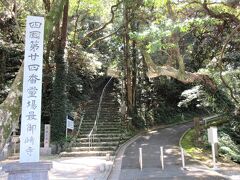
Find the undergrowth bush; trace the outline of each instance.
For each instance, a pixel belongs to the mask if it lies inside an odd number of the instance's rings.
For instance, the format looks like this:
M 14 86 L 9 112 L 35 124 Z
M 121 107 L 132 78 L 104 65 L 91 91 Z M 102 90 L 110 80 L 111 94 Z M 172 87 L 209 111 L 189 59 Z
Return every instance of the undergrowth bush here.
M 228 157 L 232 160 L 238 163 L 240 163 L 240 146 L 235 143 L 229 135 L 224 132 L 220 132 L 219 135 L 219 153 L 224 155 Z

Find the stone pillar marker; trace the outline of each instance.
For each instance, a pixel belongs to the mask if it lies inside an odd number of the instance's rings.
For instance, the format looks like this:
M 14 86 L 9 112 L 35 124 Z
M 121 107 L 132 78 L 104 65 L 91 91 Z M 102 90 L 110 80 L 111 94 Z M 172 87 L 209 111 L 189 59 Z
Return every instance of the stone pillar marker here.
M 51 126 L 49 124 L 45 124 L 44 133 L 44 145 L 43 149 L 41 146 L 40 150 L 40 154 L 43 155 L 51 155 L 51 150 L 52 150 L 50 146 L 50 140 Z
M 50 129 L 50 125 L 49 124 L 45 124 L 44 139 L 44 148 L 49 148 L 50 142 L 50 131 L 51 133 Z
M 40 140 L 41 110 L 42 88 L 42 79 L 43 57 L 44 24 L 44 18 L 36 16 L 28 16 L 26 24 L 25 43 L 24 64 L 23 87 L 22 103 L 21 122 L 20 149 L 20 162 L 10 163 L 3 166 L 3 170 L 8 173 L 8 179 L 11 180 L 23 179 L 26 180 L 44 180 L 48 179 L 48 171 L 53 165 L 49 162 L 39 162 L 40 156 Z

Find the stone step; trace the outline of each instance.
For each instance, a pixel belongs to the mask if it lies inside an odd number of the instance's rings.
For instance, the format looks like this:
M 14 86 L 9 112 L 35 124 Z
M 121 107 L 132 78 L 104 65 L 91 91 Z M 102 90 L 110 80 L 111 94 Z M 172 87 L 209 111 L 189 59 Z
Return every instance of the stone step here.
M 99 119 L 101 120 L 97 121 L 97 124 L 103 125 L 101 124 L 105 125 L 103 124 L 108 124 L 121 125 L 121 120 L 119 119 L 114 119 L 116 120 L 110 119 L 106 120 L 108 119 Z M 93 127 L 95 120 L 86 120 L 82 122 L 82 126 L 86 124 L 88 125 L 92 125 Z
M 100 113 L 106 112 L 105 113 L 107 112 L 110 113 L 108 112 L 113 113 L 118 113 L 119 111 L 119 107 L 102 107 L 99 112 Z M 97 112 L 98 107 L 93 107 L 85 109 L 85 114 L 93 114 L 91 115 L 97 114 L 98 110 Z
M 114 117 L 118 117 L 119 116 L 119 112 L 117 111 L 115 112 L 103 111 L 99 114 L 102 115 L 106 115 L 107 116 L 108 115 Z
M 86 146 L 87 147 L 72 147 L 71 150 L 72 152 L 85 151 L 115 151 L 117 148 L 117 146 L 94 146 L 90 147 Z
M 111 112 L 111 110 L 106 110 L 106 112 L 100 112 L 99 114 L 99 118 L 100 116 L 109 117 L 119 117 L 120 116 L 119 112 L 115 111 L 117 112 Z M 94 119 L 95 121 L 97 113 L 89 112 L 88 112 L 84 115 L 84 119 Z
M 97 134 L 121 134 L 121 130 L 109 130 L 105 129 L 107 130 L 100 129 L 102 130 L 98 130 L 97 133 L 94 133 L 95 137 L 96 135 Z M 90 129 L 89 131 L 85 130 L 87 131 L 80 131 L 80 135 L 88 135 L 90 133 Z
M 120 116 L 116 116 L 106 115 L 100 115 L 98 121 L 99 122 L 120 122 L 121 120 Z
M 110 138 L 113 137 L 120 137 L 121 135 L 121 133 L 104 133 L 106 134 L 100 133 L 102 134 L 99 133 L 97 134 L 95 134 L 95 138 L 99 138 L 106 137 Z M 80 133 L 79 138 L 87 138 L 87 134 L 81 134 Z
M 119 139 L 115 141 L 103 142 L 97 142 L 97 140 L 96 138 L 92 144 L 92 146 L 96 147 L 99 146 L 106 146 L 104 147 L 113 146 L 118 146 L 119 144 Z M 78 142 L 80 143 L 75 143 L 74 147 L 89 147 L 89 143 L 87 142 Z
M 107 99 L 109 98 L 104 98 L 102 99 L 102 103 L 100 104 L 105 105 L 119 105 L 119 103 L 115 100 L 112 99 L 112 96 L 111 98 Z M 90 101 L 88 105 L 87 104 L 87 108 L 90 107 L 96 107 L 97 106 L 98 108 L 99 103 L 99 99 L 95 99 L 91 101 Z
M 81 151 L 77 152 L 64 152 L 60 153 L 60 157 L 80 157 L 95 156 L 106 156 L 106 154 L 110 154 L 111 156 L 114 155 L 114 151 Z
M 120 116 L 117 112 L 115 113 L 111 113 L 108 112 L 104 113 L 100 113 L 98 117 L 99 117 L 110 118 L 108 117 L 113 118 L 120 118 Z M 98 114 L 89 114 L 91 113 L 87 114 L 84 116 L 84 120 L 87 119 L 95 120 L 96 119 L 96 115 Z
M 121 128 L 119 128 L 115 126 L 97 126 L 97 130 L 98 128 L 97 132 L 98 132 L 105 131 L 103 132 L 108 131 L 121 131 Z M 87 133 L 87 132 L 92 130 L 93 126 L 86 126 L 88 127 L 84 126 L 82 128 L 81 126 L 80 133 L 85 133 L 83 134 Z
M 120 128 L 122 124 L 121 125 L 121 121 L 115 121 L 115 122 L 108 120 L 110 121 L 103 120 L 105 121 L 97 122 L 97 127 L 102 127 L 100 128 L 104 127 L 102 128 L 106 127 L 110 127 L 112 126 L 114 127 L 118 127 Z M 93 127 L 94 123 L 94 122 L 87 121 L 87 122 L 82 123 L 81 128 L 86 127 Z
M 120 114 L 118 113 L 111 113 L 108 112 L 104 113 L 100 113 L 99 116 L 100 117 L 110 118 L 115 119 L 115 118 L 119 119 L 120 118 Z M 96 114 L 86 114 L 84 117 L 83 121 L 87 120 L 86 119 L 90 120 L 94 120 L 94 122 L 96 118 Z
M 96 136 L 94 137 L 99 137 L 99 135 L 100 133 L 101 135 L 100 136 L 103 136 L 104 134 L 108 134 L 105 136 L 111 136 L 109 137 L 113 136 L 117 136 L 122 133 L 120 132 L 122 131 L 106 131 L 100 130 L 95 133 L 93 131 L 92 135 Z M 89 134 L 90 132 L 91 131 L 87 131 L 83 132 L 83 131 L 78 135 L 82 136 L 81 135 L 85 136 Z
M 118 120 L 111 121 L 113 120 L 102 120 L 102 119 L 99 121 L 97 121 L 97 125 L 103 126 L 106 125 L 112 125 L 117 126 L 115 125 L 120 126 L 121 125 L 121 121 L 120 120 L 116 121 Z M 91 120 L 87 121 L 86 121 L 82 123 L 82 126 L 86 125 L 91 126 L 92 125 L 93 126 L 94 125 L 94 121 L 89 121 Z
M 110 109 L 118 111 L 119 109 L 119 104 L 102 104 L 101 107 L 101 111 L 102 111 Z M 99 107 L 99 105 L 97 104 L 93 105 L 92 105 L 85 108 L 85 112 L 90 112 L 88 111 L 93 110 L 93 112 L 97 112 L 97 111 Z
M 108 93 L 106 94 L 105 95 L 102 99 L 102 102 L 112 103 L 115 102 L 115 103 L 119 101 L 115 100 L 115 96 L 117 96 L 109 93 Z M 99 98 L 93 100 L 96 102 L 96 101 L 99 102 Z
M 119 127 L 113 126 L 97 126 L 97 131 L 100 131 L 98 132 L 103 131 L 119 131 L 120 130 Z M 85 131 L 90 129 L 90 130 L 94 127 L 92 126 L 87 126 L 89 127 L 84 126 L 82 128 L 81 126 L 80 132 L 85 132 Z
M 109 109 L 118 111 L 119 109 L 119 105 L 117 104 L 102 104 L 101 107 L 101 111 L 108 110 Z M 88 112 L 90 110 L 94 110 L 92 111 L 97 112 L 99 106 L 98 105 L 97 103 L 96 105 L 92 106 L 85 107 L 87 108 L 84 110 Z
M 101 121 L 101 120 L 97 122 L 98 126 L 100 125 L 101 126 L 108 125 L 106 126 L 110 125 L 114 125 L 115 126 L 116 125 L 121 126 L 121 121 Z M 84 125 L 88 126 L 89 125 L 93 125 L 94 123 L 95 122 L 85 121 L 82 123 L 82 127 Z
M 112 103 L 108 104 L 110 103 L 105 103 L 101 105 L 101 109 L 104 110 L 108 109 L 109 108 L 113 110 L 117 110 L 118 112 L 119 108 L 119 104 L 115 103 L 111 104 Z M 97 105 L 97 107 L 98 107 L 98 106 Z
M 93 137 L 98 137 L 96 138 L 101 137 L 105 136 L 103 137 L 109 137 L 107 136 L 112 137 L 118 137 L 119 135 L 120 133 L 121 135 L 121 131 L 108 131 L 106 132 L 103 131 L 99 132 L 95 133 L 97 134 L 93 133 L 91 134 L 95 136 Z M 80 132 L 78 136 L 79 138 L 83 138 L 85 137 L 87 138 L 90 132 L 91 131 L 86 131 L 84 132 Z M 106 134 L 106 136 L 103 135 Z
M 113 111 L 110 109 L 106 109 L 108 110 L 102 111 L 98 114 L 101 115 L 107 115 L 115 117 L 119 116 L 119 111 Z M 86 112 L 84 117 L 88 117 L 95 118 L 97 114 L 96 112 L 90 111 L 88 112 Z
M 117 103 L 109 103 L 103 102 L 101 105 L 101 109 L 109 108 L 112 109 L 119 109 L 119 104 Z M 98 111 L 97 110 L 99 106 L 99 104 L 96 104 L 92 105 L 88 106 L 87 105 L 86 110 L 93 109 L 94 111 Z
M 115 141 L 119 141 L 120 137 L 116 136 L 118 137 L 99 137 L 95 138 L 95 142 L 108 142 Z M 80 138 L 76 139 L 76 142 L 87 142 L 90 140 L 87 138 Z
M 119 122 L 118 124 L 116 123 L 102 124 L 103 123 L 99 124 L 101 123 L 97 124 L 97 128 L 99 129 L 102 128 L 119 128 L 117 129 L 121 128 L 121 126 Z M 93 128 L 93 124 L 82 124 L 80 131 L 82 129 L 89 129 Z
M 97 123 L 106 122 L 114 122 L 118 123 L 116 122 L 121 122 L 121 118 L 118 116 L 114 117 L 110 116 L 108 117 L 104 117 L 106 118 L 100 117 L 98 118 Z M 85 118 L 84 118 L 82 122 L 83 124 L 86 123 L 94 123 L 96 119 L 97 118 L 91 118 L 87 117 Z
M 118 132 L 103 132 L 95 134 L 94 133 L 94 138 L 107 137 L 120 137 L 120 134 L 122 133 Z M 80 133 L 78 136 L 78 138 L 88 138 L 88 136 L 90 132 L 86 132 L 88 133 Z

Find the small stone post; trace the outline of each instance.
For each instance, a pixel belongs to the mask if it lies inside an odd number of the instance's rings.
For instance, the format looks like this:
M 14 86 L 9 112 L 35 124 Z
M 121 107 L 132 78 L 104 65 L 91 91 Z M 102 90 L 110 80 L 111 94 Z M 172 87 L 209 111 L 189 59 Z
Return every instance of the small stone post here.
M 164 159 L 163 150 L 163 146 L 161 146 L 160 149 L 160 158 L 162 170 L 164 170 Z
M 50 139 L 51 127 L 49 124 L 45 124 L 44 135 L 44 147 L 40 149 L 41 155 L 51 155 Z
M 194 119 L 194 128 L 196 133 L 195 136 L 195 142 L 198 143 L 200 139 L 200 118 L 198 117 L 194 117 L 193 121 Z
M 139 148 L 139 158 L 140 170 L 142 171 L 143 166 L 142 155 L 142 148 Z

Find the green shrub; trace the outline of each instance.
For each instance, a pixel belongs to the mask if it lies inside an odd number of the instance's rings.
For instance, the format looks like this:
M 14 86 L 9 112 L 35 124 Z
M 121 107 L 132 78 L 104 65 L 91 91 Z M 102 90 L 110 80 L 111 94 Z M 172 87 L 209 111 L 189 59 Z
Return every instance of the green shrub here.
M 232 160 L 239 163 L 240 161 L 240 146 L 235 143 L 229 135 L 223 132 L 220 132 L 219 135 L 220 135 L 219 140 L 219 153 L 224 155 L 228 157 Z
M 229 157 L 230 157 L 230 159 L 234 161 L 239 163 L 240 161 L 240 155 L 238 154 L 230 148 L 225 146 L 223 146 L 219 148 L 219 153 L 226 155 Z

